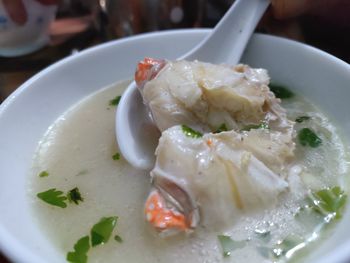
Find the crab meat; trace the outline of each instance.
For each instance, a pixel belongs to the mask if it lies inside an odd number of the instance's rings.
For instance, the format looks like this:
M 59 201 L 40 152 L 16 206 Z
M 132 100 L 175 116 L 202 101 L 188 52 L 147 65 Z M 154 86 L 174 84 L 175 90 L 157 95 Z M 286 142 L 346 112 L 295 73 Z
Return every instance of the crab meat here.
M 200 210 L 201 223 L 214 229 L 220 229 L 237 221 L 244 213 L 272 206 L 277 202 L 278 197 L 288 186 L 287 182 L 270 168 L 274 163 L 274 158 L 269 159 L 266 164 L 256 158 L 254 149 L 247 152 L 243 138 L 248 138 L 250 134 L 240 135 L 233 131 L 216 134 L 207 134 L 200 138 L 192 138 L 185 135 L 181 126 L 175 126 L 163 132 L 163 133 L 156 151 L 157 159 L 155 167 L 150 173 L 155 187 L 162 189 L 161 195 L 165 196 L 170 192 L 169 187 L 163 187 L 166 184 L 176 185 L 177 190 L 170 194 L 172 198 L 166 198 L 173 206 L 173 210 L 183 214 L 186 218 L 190 213 L 185 211 L 193 211 Z M 193 227 L 198 225 L 199 213 L 197 213 L 195 223 Z
M 160 194 L 158 190 L 153 190 L 150 194 L 145 204 L 145 210 L 144 212 L 146 216 L 147 221 L 157 229 L 161 230 L 170 229 L 185 230 L 189 228 L 186 222 L 185 216 L 177 211 L 172 210 L 167 207 L 166 202 L 162 195 Z
M 231 225 L 247 213 L 267 208 L 276 204 L 280 194 L 288 189 L 288 172 L 294 156 L 294 123 L 287 118 L 285 109 L 280 106 L 280 101 L 268 88 L 269 78 L 265 69 L 253 69 L 245 65 L 232 66 L 211 64 L 195 61 L 170 61 L 146 59 L 138 65 L 136 80 L 146 105 L 149 109 L 155 124 L 162 133 L 156 152 L 156 163 L 151 173 L 152 182 L 154 189 L 145 203 L 145 215 L 150 224 L 160 231 L 170 230 L 185 231 L 192 230 L 200 224 L 219 230 Z M 199 132 L 196 136 L 191 136 L 184 129 L 184 124 Z M 262 124 L 267 127 L 258 126 Z
M 165 64 L 165 60 L 149 58 L 145 58 L 144 60 L 139 62 L 135 73 L 135 81 L 139 88 L 142 88 L 145 82 L 150 80 L 154 78 L 156 75 L 162 68 Z
M 240 130 L 248 125 L 266 122 L 282 131 L 291 130 L 293 123 L 287 120 L 285 111 L 279 104 L 280 102 L 268 88 L 269 78 L 265 69 L 254 69 L 245 65 L 231 66 L 210 64 L 196 61 L 192 62 L 186 61 L 161 61 L 155 66 L 148 64 L 147 71 L 144 75 L 153 76 L 142 83 L 140 89 L 145 103 L 149 108 L 155 123 L 159 129 L 163 131 L 175 125 L 185 124 L 203 132 L 215 131 L 224 122 L 228 129 Z

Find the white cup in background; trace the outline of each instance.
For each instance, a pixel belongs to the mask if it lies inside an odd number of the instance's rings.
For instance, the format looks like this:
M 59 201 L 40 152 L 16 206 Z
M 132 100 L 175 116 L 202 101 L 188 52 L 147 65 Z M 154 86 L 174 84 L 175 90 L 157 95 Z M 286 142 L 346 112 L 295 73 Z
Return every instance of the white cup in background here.
M 26 22 L 22 25 L 20 25 L 13 21 L 5 8 L 2 0 L 0 0 L 0 56 L 11 57 L 23 55 L 31 53 L 41 48 L 47 44 L 49 40 L 49 36 L 48 32 L 50 23 L 54 20 L 57 8 L 57 5 L 43 5 L 34 0 L 22 0 L 26 10 L 27 16 Z

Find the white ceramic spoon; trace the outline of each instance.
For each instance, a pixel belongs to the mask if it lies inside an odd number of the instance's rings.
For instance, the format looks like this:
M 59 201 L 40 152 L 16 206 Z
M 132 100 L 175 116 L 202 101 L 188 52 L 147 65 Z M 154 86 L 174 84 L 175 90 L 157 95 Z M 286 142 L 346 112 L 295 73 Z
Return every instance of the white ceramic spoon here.
M 238 64 L 247 43 L 257 24 L 260 20 L 270 2 L 269 0 L 236 0 L 231 7 L 209 35 L 201 42 L 191 50 L 179 59 L 196 60 L 214 63 L 225 63 L 233 65 Z M 157 145 L 160 134 L 152 122 L 147 109 L 143 103 L 142 98 L 136 86 L 135 82 L 132 82 L 124 93 L 118 105 L 116 117 L 116 135 L 119 148 L 123 156 L 130 164 L 139 169 L 147 170 L 153 167 L 155 160 L 155 149 Z

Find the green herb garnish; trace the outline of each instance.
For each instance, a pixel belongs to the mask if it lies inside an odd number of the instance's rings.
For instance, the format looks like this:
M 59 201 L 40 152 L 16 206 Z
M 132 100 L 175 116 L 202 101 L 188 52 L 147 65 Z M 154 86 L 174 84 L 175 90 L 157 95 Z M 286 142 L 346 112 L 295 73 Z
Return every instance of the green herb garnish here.
M 293 234 L 290 234 L 277 244 L 272 250 L 272 254 L 275 258 L 279 258 L 282 256 L 286 256 L 286 255 L 288 252 L 292 254 L 293 254 L 297 251 L 303 248 L 305 246 L 300 246 L 300 248 L 297 248 L 298 245 L 304 242 L 304 238 L 301 237 L 301 236 Z M 291 255 L 289 255 L 288 257 L 289 259 Z M 293 250 L 293 251 L 290 250 L 294 249 Z
M 310 203 L 309 204 L 299 207 L 297 212 L 296 212 L 294 216 L 297 221 L 302 225 L 306 227 L 306 229 L 314 229 L 316 225 L 320 227 L 320 230 L 326 222 L 325 221 L 325 215 L 321 214 L 314 208 L 311 200 L 310 197 L 307 197 L 307 203 Z
M 122 239 L 119 235 L 115 235 L 114 238 L 114 240 L 120 243 L 124 242 L 123 241 Z
M 106 243 L 109 239 L 112 233 L 117 221 L 118 217 L 105 217 L 101 218 L 99 222 L 92 227 L 91 232 L 91 243 L 92 247 L 102 244 Z M 68 252 L 66 257 L 67 261 L 74 263 L 86 263 L 88 258 L 87 253 L 90 248 L 90 240 L 89 236 L 85 236 L 78 240 L 74 247 L 74 251 Z M 118 242 L 122 243 L 122 239 L 119 235 L 115 235 L 114 239 Z
M 41 177 L 45 177 L 49 176 L 49 173 L 47 171 L 44 171 L 40 172 L 38 176 Z
M 301 145 L 305 146 L 309 145 L 311 147 L 315 148 L 319 146 L 322 142 L 321 138 L 318 137 L 315 133 L 315 132 L 308 128 L 302 128 L 298 133 L 298 138 Z
M 68 192 L 67 197 L 69 201 L 69 202 L 73 202 L 78 205 L 80 200 L 82 203 L 83 199 L 78 188 L 76 187 L 74 188 Z
M 70 252 L 67 253 L 67 258 L 66 256 L 67 261 L 74 263 L 86 263 L 88 258 L 87 255 L 88 250 L 89 252 L 90 247 L 89 240 L 89 236 L 85 236 L 80 239 L 77 242 L 74 246 L 74 251 Z
M 271 239 L 271 235 L 270 231 L 263 229 L 265 230 L 255 229 L 255 231 L 254 231 L 257 236 L 261 239 L 267 242 Z
M 109 239 L 115 226 L 117 222 L 118 217 L 114 216 L 115 217 L 104 217 L 96 224 L 92 227 L 91 232 L 91 243 L 93 247 L 102 244 L 106 243 Z
M 203 136 L 202 133 L 199 132 L 194 130 L 186 125 L 181 125 L 183 133 L 187 136 L 190 137 L 195 138 L 199 138 Z
M 121 97 L 122 96 L 116 96 L 114 99 L 110 100 L 109 105 L 112 106 L 117 106 L 119 104 Z
M 112 157 L 113 160 L 119 160 L 120 158 L 120 153 L 115 153 Z
M 311 118 L 308 116 L 299 116 L 301 117 L 297 117 L 295 120 L 296 122 L 301 123 L 304 121 L 308 120 Z
M 323 189 L 319 191 L 315 192 L 309 194 L 309 202 L 312 207 L 318 212 L 325 216 L 331 215 L 333 214 L 335 219 L 341 218 L 343 209 L 347 199 L 347 195 L 344 192 L 339 186 L 334 186 L 336 187 Z
M 295 95 L 290 90 L 285 87 L 281 85 L 275 84 L 270 84 L 269 86 L 270 90 L 274 93 L 277 98 L 284 99 L 292 98 Z
M 223 123 L 223 125 L 222 123 L 216 131 L 214 131 L 214 133 L 218 133 L 226 131 L 228 131 L 228 130 L 225 123 Z
M 84 175 L 88 173 L 88 170 L 84 170 L 80 171 L 80 172 L 75 175 L 77 176 Z
M 68 199 L 67 198 L 64 194 L 63 196 L 63 192 L 55 189 L 56 188 L 53 188 L 48 190 L 37 194 L 37 197 L 49 204 L 63 208 L 64 208 L 68 205 L 64 202 Z
M 236 241 L 232 239 L 231 238 L 231 237 L 223 235 L 218 235 L 218 239 L 222 248 L 223 252 L 223 256 L 226 257 L 230 256 L 232 251 L 242 248 L 246 245 L 246 242 L 244 241 Z
M 257 125 L 251 124 L 253 125 L 248 125 L 241 129 L 241 131 L 249 131 L 253 129 L 269 129 L 269 125 L 267 123 L 263 122 L 263 123 Z

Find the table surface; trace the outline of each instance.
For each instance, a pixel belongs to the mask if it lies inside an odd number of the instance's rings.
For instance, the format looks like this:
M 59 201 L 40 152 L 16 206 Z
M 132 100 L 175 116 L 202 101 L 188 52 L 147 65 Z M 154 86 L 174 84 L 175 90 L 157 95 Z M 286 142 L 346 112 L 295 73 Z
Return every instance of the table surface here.
M 41 50 L 29 55 L 15 58 L 6 58 L 0 57 L 0 103 L 4 100 L 18 87 L 32 76 L 49 65 L 69 55 L 76 50 L 81 50 L 94 45 L 111 40 L 100 34 L 101 32 L 90 26 L 86 26 L 85 30 L 67 38 L 63 41 L 59 39 L 49 45 Z M 324 21 L 314 17 L 302 17 L 298 22 L 298 26 L 293 28 L 293 23 L 287 26 L 282 23 L 274 21 L 268 22 L 266 27 L 260 28 L 258 31 L 273 34 L 280 35 L 296 39 L 310 44 L 326 51 L 349 63 L 350 61 L 350 22 L 345 25 L 331 24 L 327 21 Z M 3 257 L 0 252 L 0 263 L 10 263 Z
M 101 30 L 96 27 L 90 17 L 86 16 L 77 18 L 73 22 L 71 18 L 67 23 L 80 24 L 83 31 L 76 32 L 72 32 L 70 36 L 58 29 L 61 35 L 56 33 L 53 37 L 53 41 L 46 47 L 32 54 L 20 57 L 12 58 L 8 58 L 0 57 L 0 103 L 14 91 L 18 87 L 36 73 L 53 63 L 69 55 L 73 52 L 116 38 L 116 37 Z M 309 15 L 301 17 L 296 20 L 282 22 L 272 18 L 264 19 L 264 23 L 258 26 L 258 32 L 282 36 L 303 42 L 319 48 L 349 63 L 350 63 L 350 16 L 340 19 L 331 19 L 327 16 L 323 17 Z M 216 24 L 216 20 L 203 20 L 202 27 L 210 27 Z M 54 21 L 62 27 L 69 27 L 69 24 L 64 24 L 63 19 Z M 350 12 L 350 0 L 346 9 Z

